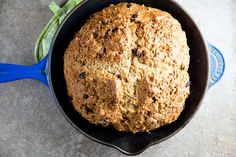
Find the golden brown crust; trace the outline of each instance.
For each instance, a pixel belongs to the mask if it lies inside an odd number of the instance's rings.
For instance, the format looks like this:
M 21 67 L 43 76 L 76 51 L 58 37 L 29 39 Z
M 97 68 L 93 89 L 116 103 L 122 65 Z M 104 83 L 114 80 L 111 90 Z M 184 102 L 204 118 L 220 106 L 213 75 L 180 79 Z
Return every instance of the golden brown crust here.
M 92 123 L 104 125 L 102 126 L 113 125 L 118 131 L 129 131 L 133 132 L 148 131 L 152 130 L 176 120 L 183 109 L 185 101 L 189 94 L 189 87 L 185 85 L 189 80 L 189 76 L 187 71 L 189 66 L 189 50 L 187 45 L 186 36 L 178 21 L 173 18 L 169 13 L 156 9 L 134 4 L 121 3 L 116 5 L 112 5 L 93 15 L 91 17 L 75 36 L 69 45 L 64 56 L 64 71 L 69 95 L 75 108 L 81 115 Z

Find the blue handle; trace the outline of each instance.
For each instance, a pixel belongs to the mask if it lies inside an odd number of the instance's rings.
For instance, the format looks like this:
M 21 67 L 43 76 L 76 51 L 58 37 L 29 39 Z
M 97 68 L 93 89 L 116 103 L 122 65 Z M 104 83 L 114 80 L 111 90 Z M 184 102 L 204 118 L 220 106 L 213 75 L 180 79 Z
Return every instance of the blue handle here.
M 210 53 L 210 78 L 208 88 L 209 88 L 216 84 L 222 77 L 224 73 L 225 67 L 225 63 L 224 58 L 222 54 L 216 47 L 211 44 L 208 44 L 208 49 Z
M 35 79 L 42 82 L 43 83 L 47 86 L 48 86 L 47 75 L 46 65 L 47 63 L 47 55 L 45 58 L 38 63 L 30 66 L 26 66 L 10 64 L 1 64 L 0 62 L 0 83 L 8 82 L 23 79 L 28 78 Z

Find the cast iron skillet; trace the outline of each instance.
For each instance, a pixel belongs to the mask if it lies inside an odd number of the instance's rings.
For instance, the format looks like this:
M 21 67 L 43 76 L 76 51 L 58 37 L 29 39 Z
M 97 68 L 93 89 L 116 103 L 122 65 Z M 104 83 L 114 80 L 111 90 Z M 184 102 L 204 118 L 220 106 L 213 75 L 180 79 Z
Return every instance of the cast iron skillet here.
M 211 51 L 211 64 L 213 68 L 210 73 L 214 74 L 209 81 L 209 74 L 208 51 L 202 36 L 194 22 L 189 16 L 179 5 L 172 1 L 168 0 L 89 0 L 85 0 L 80 4 L 67 16 L 53 40 L 48 56 L 43 59 L 40 63 L 30 66 L 23 66 L 7 64 L 0 64 L 0 82 L 6 82 L 26 78 L 31 78 L 39 80 L 48 86 L 54 97 L 58 106 L 63 114 L 73 126 L 86 136 L 95 141 L 105 145 L 113 147 L 128 155 L 135 155 L 140 153 L 150 146 L 161 142 L 172 136 L 182 129 L 192 118 L 195 114 L 205 93 L 207 88 L 217 82 L 221 77 L 224 71 L 224 61 L 222 56 L 218 50 L 214 47 L 210 45 Z M 186 33 L 191 55 L 189 72 L 191 81 L 191 93 L 186 102 L 185 107 L 178 120 L 168 125 L 164 126 L 149 133 L 131 133 L 117 132 L 113 127 L 104 128 L 100 126 L 93 125 L 83 118 L 74 109 L 68 98 L 63 71 L 63 56 L 66 48 L 76 32 L 77 32 L 86 21 L 90 15 L 108 6 L 112 3 L 118 3 L 121 2 L 134 2 L 148 6 L 161 9 L 167 11 L 182 24 L 182 28 Z

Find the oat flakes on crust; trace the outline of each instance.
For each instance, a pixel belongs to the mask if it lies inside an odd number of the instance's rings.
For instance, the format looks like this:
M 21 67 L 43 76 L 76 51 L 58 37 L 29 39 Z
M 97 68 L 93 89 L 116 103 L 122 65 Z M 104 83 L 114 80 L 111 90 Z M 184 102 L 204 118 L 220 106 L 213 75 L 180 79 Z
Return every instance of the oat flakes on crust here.
M 120 3 L 116 5 L 112 5 L 93 15 L 91 17 L 75 36 L 75 37 L 70 43 L 64 55 L 64 72 L 69 96 L 75 109 L 85 118 L 92 123 L 105 126 L 112 125 L 119 131 L 146 132 L 157 128 L 163 125 L 171 123 L 177 119 L 184 107 L 185 101 L 189 94 L 189 86 L 185 86 L 189 79 L 188 71 L 189 63 L 189 49 L 187 45 L 186 36 L 179 22 L 168 13 L 160 10 L 135 4 Z

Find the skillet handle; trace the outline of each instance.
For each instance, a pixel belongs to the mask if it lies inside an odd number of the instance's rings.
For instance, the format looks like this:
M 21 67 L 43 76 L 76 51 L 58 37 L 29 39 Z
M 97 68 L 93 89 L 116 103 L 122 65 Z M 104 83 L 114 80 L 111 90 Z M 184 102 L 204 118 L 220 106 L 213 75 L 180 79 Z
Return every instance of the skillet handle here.
M 210 78 L 209 82 L 208 89 L 217 83 L 222 77 L 224 73 L 225 67 L 225 63 L 224 58 L 221 52 L 216 47 L 209 43 L 208 44 L 208 48 L 210 55 Z
M 19 65 L 9 64 L 4 64 L 0 63 L 0 83 L 8 82 L 17 80 L 24 79 L 28 78 L 35 79 L 41 82 L 47 86 L 48 86 L 47 75 L 46 65 L 47 63 L 47 55 L 43 60 L 36 64 L 28 66 Z

